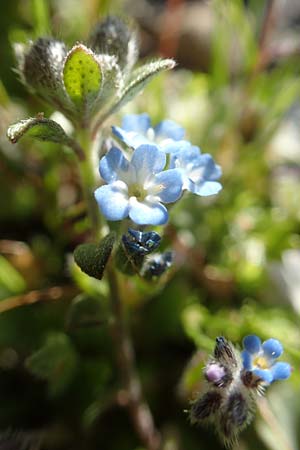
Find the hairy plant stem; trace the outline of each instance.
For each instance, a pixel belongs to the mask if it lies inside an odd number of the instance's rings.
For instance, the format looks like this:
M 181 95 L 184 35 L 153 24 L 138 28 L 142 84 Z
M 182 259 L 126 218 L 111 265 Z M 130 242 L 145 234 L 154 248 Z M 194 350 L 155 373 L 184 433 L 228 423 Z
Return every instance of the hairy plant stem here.
M 99 213 L 99 209 L 94 197 L 95 183 L 95 177 L 91 151 L 91 143 L 90 134 L 89 130 L 85 129 L 81 129 L 77 134 L 78 140 L 84 152 L 84 159 L 79 160 L 79 165 L 80 171 L 82 188 L 84 197 L 86 204 L 87 210 L 87 214 L 89 218 L 92 232 L 92 237 L 95 239 L 102 237 L 100 219 Z
M 118 280 L 115 271 L 111 264 L 107 269 L 108 279 L 110 287 L 111 303 L 113 316 L 112 325 L 112 334 L 117 354 L 118 365 L 120 370 L 127 399 L 126 406 L 127 406 L 135 429 L 141 441 L 147 450 L 158 450 L 160 446 L 160 436 L 155 427 L 151 412 L 148 405 L 143 398 L 141 383 L 136 369 L 135 356 L 133 347 L 128 327 L 126 322 L 123 305 L 119 293 Z

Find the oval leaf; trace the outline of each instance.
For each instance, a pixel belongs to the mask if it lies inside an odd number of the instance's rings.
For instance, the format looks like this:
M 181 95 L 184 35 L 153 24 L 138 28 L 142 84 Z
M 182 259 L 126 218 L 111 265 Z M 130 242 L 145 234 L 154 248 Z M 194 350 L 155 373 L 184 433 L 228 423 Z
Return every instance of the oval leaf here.
M 28 358 L 25 363 L 27 369 L 37 377 L 48 381 L 49 385 L 49 390 L 52 395 L 60 394 L 69 384 L 71 382 L 77 366 L 78 359 L 77 354 L 70 339 L 66 334 L 59 332 L 49 334 L 46 341 L 42 347 Z
M 44 118 L 42 114 L 34 118 L 23 119 L 16 123 L 10 126 L 7 131 L 7 137 L 12 143 L 16 143 L 21 138 L 26 135 L 43 141 L 49 141 L 57 143 L 66 144 L 68 143 L 70 139 L 61 126 L 56 122 L 52 120 Z
M 22 137 L 27 136 L 43 141 L 47 141 L 61 144 L 70 147 L 77 155 L 80 159 L 84 159 L 84 155 L 83 151 L 77 142 L 66 134 L 62 127 L 56 122 L 52 120 L 44 118 L 43 114 L 41 113 L 36 116 L 38 117 L 24 119 L 10 126 L 7 131 L 7 136 L 11 143 L 16 144 Z
M 63 77 L 65 88 L 70 98 L 79 110 L 82 111 L 90 110 L 99 94 L 102 83 L 102 74 L 100 66 L 93 52 L 80 43 L 79 45 L 74 46 L 68 54 L 63 69 Z

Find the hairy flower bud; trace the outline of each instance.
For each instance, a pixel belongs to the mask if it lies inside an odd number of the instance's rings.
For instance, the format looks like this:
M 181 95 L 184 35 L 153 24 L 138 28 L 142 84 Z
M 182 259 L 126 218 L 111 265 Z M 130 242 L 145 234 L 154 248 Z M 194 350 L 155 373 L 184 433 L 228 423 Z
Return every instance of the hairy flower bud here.
M 120 19 L 114 16 L 107 16 L 102 22 L 98 23 L 92 32 L 89 41 L 89 45 L 96 53 L 114 55 L 117 59 L 118 64 L 122 68 L 131 68 L 137 60 L 138 52 L 136 38 L 136 33 L 132 30 Z

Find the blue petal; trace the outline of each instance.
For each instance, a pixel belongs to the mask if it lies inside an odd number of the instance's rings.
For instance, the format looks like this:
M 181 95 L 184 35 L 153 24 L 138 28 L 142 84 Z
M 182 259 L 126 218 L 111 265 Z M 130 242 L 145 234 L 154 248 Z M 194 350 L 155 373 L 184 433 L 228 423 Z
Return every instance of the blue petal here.
M 151 123 L 149 115 L 145 113 L 143 113 L 139 115 L 135 114 L 130 114 L 123 117 L 122 124 L 122 128 L 126 131 L 134 131 L 140 133 L 145 134 L 150 127 L 151 127 Z
M 151 190 L 156 188 L 157 186 L 162 185 L 164 188 L 157 193 L 157 197 L 164 203 L 170 203 L 174 202 L 179 199 L 182 193 L 182 179 L 181 172 L 176 169 L 173 169 L 161 172 L 154 177 L 153 182 L 153 186 L 147 190 L 151 196 Z
M 259 353 L 259 352 L 261 349 L 261 340 L 255 335 L 248 335 L 243 339 L 243 343 L 244 347 L 249 353 L 254 354 Z
M 121 220 L 128 216 L 129 208 L 128 196 L 126 192 L 124 183 L 122 183 L 124 186 L 120 187 L 120 182 L 115 182 L 108 185 L 105 185 L 97 189 L 94 194 L 101 211 L 107 219 L 112 221 Z
M 270 339 L 269 339 L 262 344 L 262 347 L 266 356 L 271 359 L 275 359 L 279 357 L 282 354 L 283 350 L 282 344 L 277 340 L 272 338 Z
M 165 166 L 166 162 L 166 155 L 161 151 L 154 145 L 142 145 L 137 148 L 134 152 L 131 161 L 131 165 L 135 168 L 137 177 L 137 182 L 138 180 L 142 185 L 150 175 L 155 174 L 163 170 Z
M 177 141 L 170 141 L 163 145 L 163 150 L 167 153 L 173 154 L 181 152 L 185 152 L 189 150 L 190 148 L 194 148 L 195 147 L 191 146 L 190 142 L 183 140 L 179 140 Z
M 181 168 L 184 179 L 184 189 L 187 189 L 196 194 L 206 196 L 216 194 L 222 187 L 220 183 L 215 183 L 215 180 L 220 177 L 221 173 L 220 166 L 216 165 L 210 154 L 201 154 L 198 147 L 189 145 L 191 146 L 171 156 L 170 168 Z M 210 184 L 206 185 L 205 182 L 213 182 Z
M 134 148 L 136 148 L 141 145 L 152 143 L 145 136 L 139 133 L 132 131 L 126 131 L 121 128 L 114 126 L 113 125 L 112 130 L 113 134 L 126 144 L 128 146 Z
M 141 225 L 160 225 L 165 224 L 168 220 L 168 214 L 167 210 L 164 206 L 159 203 L 151 203 L 146 201 L 142 202 L 138 202 L 135 198 L 130 198 L 130 205 L 129 216 L 134 223 Z
M 252 372 L 258 377 L 264 381 L 268 383 L 271 383 L 273 380 L 273 376 L 270 370 L 266 369 L 256 369 Z
M 101 177 L 108 183 L 110 183 L 120 178 L 125 171 L 126 173 L 129 169 L 129 163 L 121 151 L 117 148 L 113 147 L 100 161 L 99 169 Z
M 272 374 L 273 378 L 273 381 L 283 379 L 288 379 L 291 374 L 291 367 L 288 363 L 284 362 L 278 362 L 272 366 L 270 370 Z
M 220 166 L 216 164 L 214 160 L 210 154 L 205 154 L 201 155 L 201 164 L 205 166 L 204 179 L 214 180 L 218 179 L 222 175 L 222 171 Z
M 185 130 L 180 126 L 178 124 L 171 120 L 165 120 L 161 122 L 154 128 L 156 136 L 158 136 L 162 138 L 169 138 L 177 141 L 182 139 L 185 133 Z
M 195 183 L 189 183 L 189 188 L 187 189 L 197 195 L 204 196 L 208 196 L 217 194 L 222 188 L 222 186 L 219 182 L 213 181 L 205 181 L 199 185 Z
M 250 353 L 246 350 L 244 350 L 241 352 L 241 356 L 243 364 L 244 369 L 249 370 L 253 369 L 252 368 L 252 357 Z

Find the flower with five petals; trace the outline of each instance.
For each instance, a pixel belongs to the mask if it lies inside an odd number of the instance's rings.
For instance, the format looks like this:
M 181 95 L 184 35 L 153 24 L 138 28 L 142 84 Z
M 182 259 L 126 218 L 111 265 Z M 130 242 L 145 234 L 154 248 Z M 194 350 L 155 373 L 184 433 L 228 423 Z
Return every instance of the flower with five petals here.
M 220 166 L 216 164 L 210 154 L 202 154 L 197 146 L 193 146 L 188 142 L 181 141 L 178 146 L 179 150 L 171 153 L 170 168 L 176 168 L 181 171 L 183 179 L 183 188 L 197 195 L 206 196 L 217 194 L 222 189 L 222 185 L 216 180 L 221 176 L 222 172 Z
M 243 341 L 244 349 L 241 353 L 244 370 L 253 372 L 255 375 L 266 383 L 269 384 L 277 380 L 290 378 L 291 368 L 289 364 L 281 361 L 277 362 L 276 359 L 283 353 L 283 348 L 281 344 L 278 340 L 271 338 L 262 343 L 260 339 L 255 335 L 250 335 L 245 337 Z
M 108 220 L 115 221 L 121 220 L 129 216 L 132 221 L 140 225 L 161 225 L 166 223 L 168 219 L 168 212 L 163 203 L 172 203 L 180 198 L 182 191 L 182 177 L 180 171 L 176 169 L 164 170 L 166 163 L 166 155 L 154 145 L 140 145 L 133 153 L 129 162 L 118 148 L 114 147 L 100 160 L 100 174 L 107 184 L 100 187 L 95 191 L 95 197 L 102 213 Z

